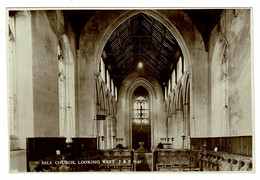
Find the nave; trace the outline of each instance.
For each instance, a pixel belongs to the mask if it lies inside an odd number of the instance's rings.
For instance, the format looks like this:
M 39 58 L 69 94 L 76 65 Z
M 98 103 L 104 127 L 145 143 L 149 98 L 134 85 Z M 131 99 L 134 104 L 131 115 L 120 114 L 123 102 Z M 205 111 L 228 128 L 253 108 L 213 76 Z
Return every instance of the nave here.
M 89 172 L 105 171 L 110 172 L 131 171 L 179 172 L 186 171 L 254 171 L 254 127 L 252 90 L 253 84 L 252 78 L 251 31 L 251 9 L 110 9 L 106 10 L 96 9 L 70 9 L 36 10 L 32 8 L 27 10 L 9 10 L 8 28 L 9 32 L 8 50 L 8 105 L 10 144 L 10 172 L 48 172 L 52 171 Z

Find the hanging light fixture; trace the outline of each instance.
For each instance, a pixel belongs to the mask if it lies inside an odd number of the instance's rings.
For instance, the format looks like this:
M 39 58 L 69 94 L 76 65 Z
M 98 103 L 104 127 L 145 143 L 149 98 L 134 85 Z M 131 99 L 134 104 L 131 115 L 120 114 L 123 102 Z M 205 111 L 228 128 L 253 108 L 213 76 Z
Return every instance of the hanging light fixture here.
M 143 63 L 141 62 L 138 63 L 138 68 L 141 68 L 139 69 L 143 68 Z

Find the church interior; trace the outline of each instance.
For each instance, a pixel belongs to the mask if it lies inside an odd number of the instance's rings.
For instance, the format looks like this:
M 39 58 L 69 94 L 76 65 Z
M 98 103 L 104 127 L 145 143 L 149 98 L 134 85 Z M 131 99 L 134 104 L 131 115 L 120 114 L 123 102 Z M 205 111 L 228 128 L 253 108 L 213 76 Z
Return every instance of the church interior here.
M 10 157 L 9 172 L 162 172 L 227 171 L 254 171 L 254 134 L 252 66 L 252 58 L 251 9 L 52 9 L 48 10 L 18 9 L 8 11 L 8 106 Z

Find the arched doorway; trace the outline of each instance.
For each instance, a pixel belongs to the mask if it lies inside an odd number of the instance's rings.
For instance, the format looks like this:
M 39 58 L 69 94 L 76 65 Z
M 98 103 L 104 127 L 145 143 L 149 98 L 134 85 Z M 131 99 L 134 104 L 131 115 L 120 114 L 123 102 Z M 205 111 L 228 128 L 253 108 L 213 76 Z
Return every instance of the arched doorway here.
M 150 109 L 149 96 L 148 92 L 144 87 L 140 86 L 134 91 L 133 97 L 132 118 L 132 148 L 136 150 L 142 146 L 147 150 L 149 151 L 151 148 L 151 128 Z

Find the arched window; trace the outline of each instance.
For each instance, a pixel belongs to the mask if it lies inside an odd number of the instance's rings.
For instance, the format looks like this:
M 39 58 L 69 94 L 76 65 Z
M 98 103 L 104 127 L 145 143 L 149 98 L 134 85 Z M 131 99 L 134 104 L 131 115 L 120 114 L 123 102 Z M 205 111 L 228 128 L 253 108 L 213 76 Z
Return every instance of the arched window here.
M 133 122 L 135 124 L 140 124 L 140 125 L 144 124 L 148 124 L 150 123 L 149 116 L 149 105 L 147 99 L 143 96 L 139 96 L 134 100 L 133 115 L 134 113 Z
M 100 63 L 100 71 L 101 77 L 104 83 L 105 81 L 106 83 L 106 75 L 105 64 L 102 57 L 101 56 Z

